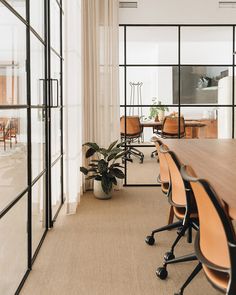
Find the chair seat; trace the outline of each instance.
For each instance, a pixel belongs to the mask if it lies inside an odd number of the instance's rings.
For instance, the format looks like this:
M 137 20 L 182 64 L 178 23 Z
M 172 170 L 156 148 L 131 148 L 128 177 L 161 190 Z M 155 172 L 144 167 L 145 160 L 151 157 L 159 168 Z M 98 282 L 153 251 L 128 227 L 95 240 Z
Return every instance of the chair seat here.
M 212 284 L 224 291 L 227 289 L 229 281 L 229 274 L 224 272 L 219 271 L 211 269 L 203 264 L 203 268 L 207 277 Z
M 183 208 L 174 207 L 174 213 L 175 215 L 178 219 L 183 220 L 185 216 L 185 212 L 186 210 L 187 209 Z M 198 214 L 194 212 L 195 213 L 191 213 L 190 216 L 192 218 L 198 218 Z

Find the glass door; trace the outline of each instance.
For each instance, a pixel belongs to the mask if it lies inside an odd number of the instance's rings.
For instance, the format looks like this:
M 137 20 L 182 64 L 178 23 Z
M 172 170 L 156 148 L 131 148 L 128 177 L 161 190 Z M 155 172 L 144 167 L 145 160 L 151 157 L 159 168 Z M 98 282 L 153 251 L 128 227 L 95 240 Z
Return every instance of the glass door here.
M 49 20 L 48 19 L 49 27 L 49 45 L 48 49 L 49 63 L 49 85 L 48 114 L 50 119 L 49 122 L 49 158 L 50 168 L 49 175 L 50 179 L 49 196 L 49 214 L 50 226 L 53 226 L 53 223 L 63 203 L 63 139 L 62 135 L 63 127 L 63 108 L 62 75 L 62 67 L 63 63 L 62 50 L 62 21 L 63 13 L 61 3 L 56 0 L 52 0 L 48 2 Z
M 0 294 L 9 295 L 19 293 L 33 265 L 34 261 L 46 235 L 48 228 L 52 227 L 63 202 L 63 125 L 62 68 L 63 64 L 62 51 L 62 1 L 52 0 L 0 0 L 0 72 L 0 210 Z

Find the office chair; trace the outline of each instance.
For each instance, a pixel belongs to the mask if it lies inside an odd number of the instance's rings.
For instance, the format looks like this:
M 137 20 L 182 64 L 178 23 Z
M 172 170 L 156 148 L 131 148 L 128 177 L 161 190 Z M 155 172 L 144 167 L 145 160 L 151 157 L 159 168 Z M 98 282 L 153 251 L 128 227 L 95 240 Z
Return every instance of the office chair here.
M 178 117 L 166 116 L 164 119 L 161 130 L 157 130 L 156 134 L 161 138 L 183 138 L 185 135 L 185 122 L 184 117 L 181 116 L 180 118 Z M 156 155 L 157 155 L 155 150 L 151 153 L 151 157 L 153 157 Z M 180 121 L 180 128 L 179 125 L 179 119 Z M 179 133 L 180 130 L 180 135 Z
M 124 116 L 123 115 L 120 119 L 120 127 L 121 139 L 122 141 L 126 140 L 126 143 L 128 143 L 126 157 L 127 158 L 132 161 L 131 156 L 134 156 L 140 159 L 140 163 L 143 163 L 144 158 L 144 154 L 140 151 L 134 147 L 130 145 L 132 143 L 140 139 L 142 135 L 143 131 L 143 129 L 140 123 L 140 118 L 137 116 L 126 116 L 126 121 Z M 126 131 L 125 128 L 125 120 L 126 122 Z
M 182 167 L 181 172 L 183 179 L 189 183 L 194 194 L 199 216 L 199 231 L 197 234 L 195 242 L 195 251 L 199 262 L 192 273 L 180 289 L 175 295 L 182 295 L 185 289 L 192 280 L 199 272 L 203 268 L 208 281 L 217 289 L 228 295 L 236 295 L 236 238 L 234 229 L 231 221 L 224 207 L 223 203 L 217 196 L 214 190 L 206 180 L 196 178 L 186 171 L 186 167 Z
M 158 177 L 157 178 L 157 182 L 162 185 L 161 186 L 162 191 L 166 197 L 168 194 L 168 192 L 170 188 L 170 181 L 169 170 L 167 162 L 165 156 L 165 154 L 160 152 L 161 145 L 165 150 L 168 150 L 168 146 L 164 145 L 161 140 L 155 137 L 153 137 L 153 142 L 155 142 L 156 149 L 158 154 L 159 154 L 159 161 L 160 173 Z M 173 223 L 174 215 L 173 206 L 170 206 L 169 216 L 168 219 L 168 223 L 166 224 L 170 224 Z M 154 239 L 152 242 L 154 243 Z
M 165 156 L 168 164 L 170 176 L 170 188 L 168 192 L 168 199 L 171 206 L 173 206 L 174 215 L 179 221 L 175 222 L 152 231 L 151 235 L 146 237 L 146 244 L 153 245 L 155 241 L 154 236 L 157 232 L 160 232 L 176 228 L 180 228 L 178 235 L 171 247 L 170 251 L 165 253 L 163 266 L 157 269 L 156 273 L 159 278 L 164 279 L 167 277 L 168 273 L 166 269 L 167 267 L 168 261 L 172 261 L 175 259 L 174 250 L 179 241 L 184 235 L 188 229 L 188 237 L 187 239 L 190 244 L 192 241 L 192 228 L 198 230 L 196 207 L 189 188 L 185 184 L 180 173 L 181 164 L 174 152 L 164 149 L 162 146 L 160 149 L 160 155 L 163 153 Z M 176 259 L 174 263 L 181 262 Z M 191 255 L 191 261 L 193 258 Z M 182 260 L 185 261 L 190 261 L 188 260 Z

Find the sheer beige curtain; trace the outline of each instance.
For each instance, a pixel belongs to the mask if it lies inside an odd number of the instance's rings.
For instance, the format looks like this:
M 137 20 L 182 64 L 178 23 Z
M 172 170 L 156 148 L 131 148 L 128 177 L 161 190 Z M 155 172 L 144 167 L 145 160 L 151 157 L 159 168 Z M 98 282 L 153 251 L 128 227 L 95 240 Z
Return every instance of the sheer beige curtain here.
M 106 147 L 113 141 L 120 138 L 119 127 L 119 56 L 118 52 L 119 44 L 119 21 L 118 17 L 119 5 L 118 0 L 83 0 L 83 75 L 84 79 L 83 84 L 83 142 L 90 141 L 95 142 L 102 146 Z

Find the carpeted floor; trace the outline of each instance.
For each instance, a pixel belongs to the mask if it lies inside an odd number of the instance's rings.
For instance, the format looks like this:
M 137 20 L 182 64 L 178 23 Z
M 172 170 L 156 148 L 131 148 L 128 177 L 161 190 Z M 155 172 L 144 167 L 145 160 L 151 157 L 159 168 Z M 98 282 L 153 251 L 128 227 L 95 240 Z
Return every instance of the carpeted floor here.
M 76 215 L 66 216 L 61 213 L 53 229 L 48 234 L 27 281 L 21 293 L 23 295 L 130 295 L 172 295 L 178 288 L 196 264 L 196 262 L 169 266 L 169 278 L 165 281 L 160 281 L 155 274 L 156 267 L 161 265 L 163 254 L 168 250 L 171 243 L 176 236 L 175 230 L 162 233 L 157 236 L 157 244 L 151 247 L 145 244 L 144 239 L 151 229 L 165 224 L 167 218 L 168 208 L 167 200 L 163 196 L 159 188 L 149 188 L 145 187 L 139 188 L 132 187 L 116 192 L 111 200 L 103 201 L 95 199 L 91 193 L 85 194 L 82 198 L 81 204 Z M 185 295 L 208 295 L 219 294 L 207 281 L 203 273 L 201 272 L 186 291 Z M 176 250 L 176 255 L 188 254 L 193 251 L 193 246 L 186 243 L 185 237 Z

